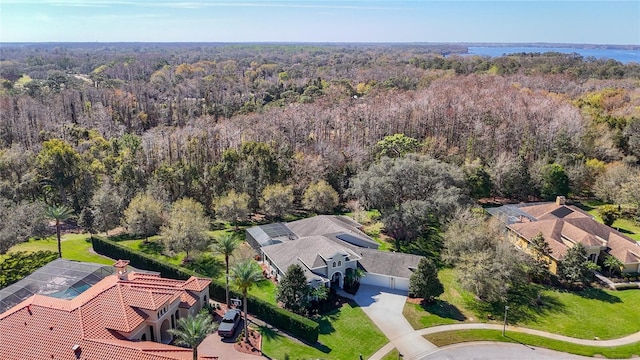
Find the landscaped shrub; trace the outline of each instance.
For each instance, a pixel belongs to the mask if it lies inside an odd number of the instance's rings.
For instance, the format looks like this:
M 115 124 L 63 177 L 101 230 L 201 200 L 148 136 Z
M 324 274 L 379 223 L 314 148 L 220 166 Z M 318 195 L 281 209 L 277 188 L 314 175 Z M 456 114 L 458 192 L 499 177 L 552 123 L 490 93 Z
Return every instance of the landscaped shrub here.
M 7 254 L 2 262 L 0 262 L 0 288 L 3 288 L 12 284 L 20 280 L 58 257 L 57 253 L 49 251 L 40 251 L 29 253 L 22 251 L 12 252 Z
M 104 255 L 113 259 L 124 259 L 130 261 L 131 266 L 141 269 L 146 270 L 159 272 L 162 277 L 185 280 L 192 276 L 198 276 L 198 274 L 185 268 L 180 267 L 167 263 L 161 262 L 146 254 L 131 249 L 110 240 L 97 236 L 93 236 L 92 241 L 93 249 L 99 254 Z
M 318 340 L 319 325 L 313 321 L 280 308 L 250 294 L 247 299 L 249 313 L 276 327 L 310 343 L 314 343 Z M 130 261 L 131 266 L 141 269 L 159 272 L 163 277 L 179 279 L 186 279 L 192 276 L 203 276 L 195 272 L 172 264 L 163 263 L 148 255 L 131 249 L 101 237 L 93 236 L 92 241 L 94 251 L 114 259 L 125 259 Z M 225 302 L 226 295 L 225 284 L 221 281 L 213 279 L 209 287 L 210 298 L 220 302 Z M 230 298 L 242 298 L 241 294 L 231 289 Z

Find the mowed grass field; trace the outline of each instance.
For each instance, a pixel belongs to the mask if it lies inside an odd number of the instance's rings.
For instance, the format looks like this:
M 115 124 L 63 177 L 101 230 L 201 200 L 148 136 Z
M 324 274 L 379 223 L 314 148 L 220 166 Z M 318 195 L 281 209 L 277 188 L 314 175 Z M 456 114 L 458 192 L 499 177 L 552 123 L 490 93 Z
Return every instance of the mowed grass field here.
M 260 329 L 263 336 L 263 353 L 272 359 L 282 360 L 287 359 L 333 359 L 337 360 L 350 359 L 359 359 L 360 353 L 366 359 L 387 343 L 387 339 L 377 327 L 358 306 L 348 302 L 339 309 L 322 316 L 317 320 L 320 326 L 319 344 L 312 346 L 306 345 L 283 336 L 265 328 Z
M 598 337 L 602 339 L 616 338 L 640 331 L 640 290 L 611 291 L 598 289 L 590 289 L 579 292 L 569 292 L 540 286 L 539 289 L 543 305 L 537 306 L 529 302 L 509 304 L 510 308 L 508 316 L 509 324 L 536 329 L 578 338 L 591 339 Z M 492 308 L 477 300 L 469 293 L 459 288 L 455 279 L 455 269 L 445 269 L 439 272 L 439 276 L 445 287 L 445 292 L 435 304 L 423 308 L 420 304 L 406 303 L 404 311 L 405 316 L 414 328 L 418 329 L 438 325 L 465 322 L 478 322 L 501 323 L 503 308 Z
M 626 218 L 619 218 L 613 223 L 612 227 L 616 229 L 630 238 L 640 242 L 640 224 Z M 585 201 L 577 206 L 594 216 L 597 222 L 604 223 L 598 212 L 600 206 L 605 205 L 603 202 L 599 201 Z
M 66 259 L 86 262 L 90 262 L 104 264 L 113 264 L 113 260 L 97 254 L 93 252 L 89 234 L 64 234 L 61 239 L 62 257 Z M 26 242 L 20 243 L 12 247 L 9 252 L 21 251 L 32 252 L 43 250 L 44 251 L 52 251 L 57 253 L 57 240 L 55 235 L 42 239 L 32 239 Z

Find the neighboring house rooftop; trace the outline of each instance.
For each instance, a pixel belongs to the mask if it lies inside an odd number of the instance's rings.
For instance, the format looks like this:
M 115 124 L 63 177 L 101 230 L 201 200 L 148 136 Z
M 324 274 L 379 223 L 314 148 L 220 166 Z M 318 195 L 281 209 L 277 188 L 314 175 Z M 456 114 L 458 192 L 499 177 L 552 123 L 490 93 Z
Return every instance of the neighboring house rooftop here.
M 108 275 L 73 298 L 60 298 L 38 294 L 32 295 L 10 309 L 0 314 L 0 358 L 9 360 L 18 359 L 123 359 L 131 360 L 192 359 L 192 350 L 146 341 L 131 341 L 123 336 L 137 329 L 149 316 L 144 310 L 156 311 L 171 302 L 180 299 L 180 307 L 189 307 L 197 301 L 199 295 L 192 293 L 206 290 L 211 280 L 192 277 L 185 281 L 160 278 L 159 274 L 143 273 L 133 271 L 119 275 Z
M 507 205 L 496 208 L 488 209 L 489 213 L 502 219 L 508 228 L 519 234 L 523 237 L 530 240 L 539 233 L 543 234 L 552 251 L 551 256 L 557 260 L 562 260 L 566 254 L 567 250 L 575 244 L 580 243 L 587 247 L 602 247 L 611 255 L 625 263 L 635 263 L 640 262 L 640 245 L 616 230 L 594 220 L 590 214 L 576 207 L 557 202 Z

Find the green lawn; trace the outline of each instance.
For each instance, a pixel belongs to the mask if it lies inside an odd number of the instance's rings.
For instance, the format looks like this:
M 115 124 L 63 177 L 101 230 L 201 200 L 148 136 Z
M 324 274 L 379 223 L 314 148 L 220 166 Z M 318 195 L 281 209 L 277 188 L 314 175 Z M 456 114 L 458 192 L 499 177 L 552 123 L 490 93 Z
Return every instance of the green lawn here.
M 570 292 L 538 287 L 541 292 L 542 305 L 533 305 L 527 301 L 521 301 L 521 304 L 511 303 L 508 318 L 510 324 L 536 329 L 578 338 L 592 339 L 596 336 L 603 339 L 616 338 L 640 331 L 640 305 L 640 290 L 612 291 L 591 289 L 580 292 Z M 445 287 L 445 293 L 441 297 L 441 301 L 424 309 L 420 305 L 407 303 L 404 310 L 405 316 L 414 328 L 418 329 L 437 325 L 464 322 L 490 322 L 499 323 L 502 318 L 502 306 L 491 306 L 477 300 L 467 292 L 460 289 L 455 281 L 455 270 L 445 269 L 440 272 L 439 276 Z M 497 320 L 489 320 L 490 316 Z
M 578 345 L 533 335 L 507 331 L 506 335 L 504 338 L 500 330 L 486 330 L 478 329 L 476 330 L 464 330 L 443 332 L 429 335 L 424 335 L 426 339 L 438 346 L 443 346 L 457 343 L 475 341 L 491 341 L 519 343 L 532 346 L 541 347 L 574 354 L 592 357 L 596 356 L 601 357 L 620 359 L 640 355 L 640 342 L 628 345 L 613 347 L 599 347 Z
M 398 350 L 394 348 L 393 350 L 392 350 L 383 357 L 382 360 L 396 360 L 400 359 L 400 354 Z
M 276 293 L 277 287 L 272 281 L 268 280 L 264 280 L 257 283 L 248 293 L 257 297 L 274 305 L 277 305 L 276 298 Z M 224 279 L 224 274 L 221 280 L 222 282 Z
M 122 245 L 129 248 L 133 250 L 142 252 L 160 261 L 170 263 L 174 265 L 181 265 L 184 258 L 186 254 L 182 252 L 175 255 L 171 257 L 164 255 L 160 253 L 161 246 L 158 242 L 159 236 L 153 236 L 148 238 L 148 243 L 144 239 L 126 240 L 118 241 L 118 244 Z
M 73 260 L 113 265 L 114 260 L 105 257 L 92 252 L 92 246 L 89 238 L 89 234 L 66 234 L 62 236 L 62 241 L 61 245 L 63 258 Z M 57 240 L 55 236 L 51 236 L 46 238 L 37 240 L 33 239 L 26 242 L 20 243 L 10 248 L 9 252 L 18 251 L 34 252 L 41 250 L 45 251 L 49 250 L 57 253 Z
M 388 342 L 386 338 L 359 307 L 350 304 L 346 304 L 341 308 L 321 317 L 318 321 L 320 325 L 319 343 L 312 347 L 293 341 L 266 328 L 260 328 L 263 338 L 263 353 L 274 360 L 292 359 L 334 359 L 338 360 L 347 359 L 358 359 L 360 354 L 366 359 Z
M 613 223 L 612 227 L 616 229 L 627 236 L 637 241 L 640 241 L 640 226 L 633 221 L 629 219 L 625 218 L 620 218 Z M 603 223 L 602 219 L 598 212 L 599 207 L 606 204 L 599 201 L 587 201 L 581 204 L 578 204 L 579 207 L 594 216 L 594 217 L 598 222 Z

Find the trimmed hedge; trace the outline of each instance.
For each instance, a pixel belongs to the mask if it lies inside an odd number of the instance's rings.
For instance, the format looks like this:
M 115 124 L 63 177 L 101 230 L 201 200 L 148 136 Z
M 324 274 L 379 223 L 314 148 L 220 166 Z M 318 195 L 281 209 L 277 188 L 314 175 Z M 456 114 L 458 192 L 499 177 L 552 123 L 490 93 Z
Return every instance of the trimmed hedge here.
M 253 315 L 274 326 L 310 343 L 314 343 L 318 341 L 319 327 L 318 323 L 273 305 L 259 298 L 249 294 L 247 297 L 248 309 Z M 131 265 L 137 268 L 158 272 L 164 277 L 184 280 L 192 276 L 203 276 L 188 269 L 167 263 L 163 263 L 148 255 L 131 249 L 105 238 L 94 236 L 92 240 L 93 248 L 96 252 L 114 259 L 128 259 Z M 225 284 L 217 279 L 213 279 L 209 287 L 210 298 L 220 302 L 225 302 L 226 297 Z M 230 298 L 242 298 L 242 294 L 230 289 Z

